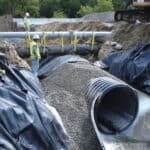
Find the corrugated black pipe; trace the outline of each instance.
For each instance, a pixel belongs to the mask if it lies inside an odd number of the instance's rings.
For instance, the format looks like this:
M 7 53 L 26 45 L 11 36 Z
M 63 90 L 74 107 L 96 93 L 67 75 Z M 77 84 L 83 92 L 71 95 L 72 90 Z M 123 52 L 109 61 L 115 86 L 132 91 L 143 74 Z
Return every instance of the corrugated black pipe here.
M 94 117 L 96 124 L 98 128 L 102 133 L 109 134 L 115 134 L 123 131 L 129 127 L 133 122 L 136 117 L 138 110 L 138 99 L 135 91 L 127 85 L 118 81 L 111 79 L 107 77 L 102 77 L 92 80 L 88 87 L 87 98 L 92 101 L 96 99 L 94 106 Z
M 70 54 L 75 54 L 73 53 L 80 55 L 96 54 L 97 54 L 99 49 L 100 49 L 100 46 L 94 45 L 93 50 L 91 49 L 91 45 L 89 44 L 77 44 L 77 46 L 76 50 L 75 50 L 73 45 L 69 44 L 71 45 L 64 45 L 63 49 L 61 45 L 50 45 L 45 47 L 45 53 L 43 50 L 43 46 L 38 47 L 40 48 L 41 55 L 44 57 L 45 56 L 50 56 L 48 55 L 55 56 Z M 18 53 L 20 57 L 25 58 L 31 57 L 30 56 L 29 48 L 27 47 L 19 47 L 17 50 Z

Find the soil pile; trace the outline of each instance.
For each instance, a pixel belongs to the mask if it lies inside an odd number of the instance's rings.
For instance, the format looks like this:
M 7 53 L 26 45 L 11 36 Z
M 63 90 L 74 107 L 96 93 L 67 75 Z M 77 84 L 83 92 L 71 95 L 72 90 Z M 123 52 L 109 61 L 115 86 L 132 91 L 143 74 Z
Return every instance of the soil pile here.
M 113 40 L 121 44 L 122 44 L 124 50 L 125 49 L 130 49 L 136 46 L 138 43 L 142 42 L 146 42 L 150 41 L 150 25 L 149 23 L 143 24 L 145 23 L 137 24 L 130 24 L 122 22 L 120 23 L 115 25 L 115 29 L 113 35 Z
M 15 64 L 21 67 L 24 67 L 29 69 L 30 68 L 26 61 L 20 58 L 16 51 L 14 46 L 11 44 L 5 41 L 1 40 L 0 43 L 0 52 L 5 53 L 6 58 L 9 64 Z
M 82 21 L 84 22 L 68 23 L 61 23 L 55 22 L 57 23 L 51 23 L 35 27 L 35 30 L 38 31 L 73 31 L 71 30 L 78 31 L 111 31 L 113 27 L 113 25 L 109 23 L 103 23 L 99 21 Z
M 114 12 L 104 12 L 100 13 L 94 13 L 86 15 L 81 18 L 84 20 L 93 21 L 94 19 L 94 21 L 109 22 L 113 22 L 114 20 Z
M 9 31 L 13 30 L 12 29 L 13 21 L 13 19 L 11 15 L 6 15 L 4 16 L 0 16 L 0 32 Z

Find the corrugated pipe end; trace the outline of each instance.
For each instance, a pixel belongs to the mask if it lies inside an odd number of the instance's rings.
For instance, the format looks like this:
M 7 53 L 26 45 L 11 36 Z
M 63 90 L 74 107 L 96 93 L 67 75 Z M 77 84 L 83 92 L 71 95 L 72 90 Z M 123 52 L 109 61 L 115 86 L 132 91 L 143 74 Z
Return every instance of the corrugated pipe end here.
M 111 79 L 106 77 L 101 77 L 92 82 L 89 86 L 89 88 L 88 95 L 91 100 L 95 99 L 94 110 L 94 119 L 99 130 L 104 133 L 107 134 L 115 134 L 121 132 L 125 130 L 132 124 L 135 119 L 137 115 L 138 109 L 138 99 L 135 91 L 127 85 L 123 83 Z

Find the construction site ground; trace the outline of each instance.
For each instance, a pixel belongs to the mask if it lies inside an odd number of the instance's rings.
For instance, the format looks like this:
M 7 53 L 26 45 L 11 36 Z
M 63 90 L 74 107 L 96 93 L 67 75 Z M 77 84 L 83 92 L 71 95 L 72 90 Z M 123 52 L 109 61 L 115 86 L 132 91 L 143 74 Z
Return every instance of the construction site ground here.
M 47 102 L 51 105 L 55 107 L 58 111 L 61 117 L 70 139 L 70 150 L 99 150 L 100 146 L 99 144 L 90 119 L 90 110 L 91 102 L 87 102 L 85 95 L 86 89 L 88 82 L 91 78 L 99 77 L 100 73 L 101 73 L 98 67 L 93 66 L 92 63 L 87 64 L 83 63 L 68 63 L 58 68 L 53 74 L 41 81 Z M 74 23 L 52 23 L 40 26 L 35 26 L 35 31 L 69 31 L 73 30 L 78 31 L 112 31 L 113 33 L 112 37 L 108 39 L 104 39 L 96 38 L 95 41 L 102 46 L 96 59 L 101 59 L 109 53 L 113 49 L 109 42 L 117 42 L 123 46 L 122 50 L 129 50 L 135 46 L 140 42 L 150 41 L 150 26 L 148 23 L 144 24 L 129 24 L 125 22 L 121 22 L 117 23 L 111 22 L 92 21 L 84 20 L 85 21 Z M 9 62 L 15 64 L 25 67 L 30 68 L 26 61 L 20 58 L 15 50 L 16 44 L 14 45 L 6 40 L 0 40 L 0 51 L 6 53 L 6 56 Z M 51 39 L 46 41 L 48 45 L 53 44 L 60 44 L 59 38 L 55 40 Z M 9 31 L 9 26 L 5 30 L 4 26 L 0 26 L 0 31 Z M 82 40 L 78 39 L 78 42 L 87 42 L 89 39 Z

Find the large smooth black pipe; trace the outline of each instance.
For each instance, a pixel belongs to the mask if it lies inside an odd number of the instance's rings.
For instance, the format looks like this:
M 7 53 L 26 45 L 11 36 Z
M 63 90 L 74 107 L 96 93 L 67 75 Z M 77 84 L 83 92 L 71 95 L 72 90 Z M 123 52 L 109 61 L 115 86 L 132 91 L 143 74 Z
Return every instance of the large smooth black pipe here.
M 114 134 L 119 133 L 125 130 L 132 124 L 136 117 L 138 110 L 138 99 L 135 91 L 127 85 L 118 81 L 111 79 L 107 77 L 101 77 L 94 80 L 90 83 L 88 88 L 87 97 L 92 101 L 96 99 L 94 106 L 94 118 L 97 126 L 100 131 L 106 134 Z

